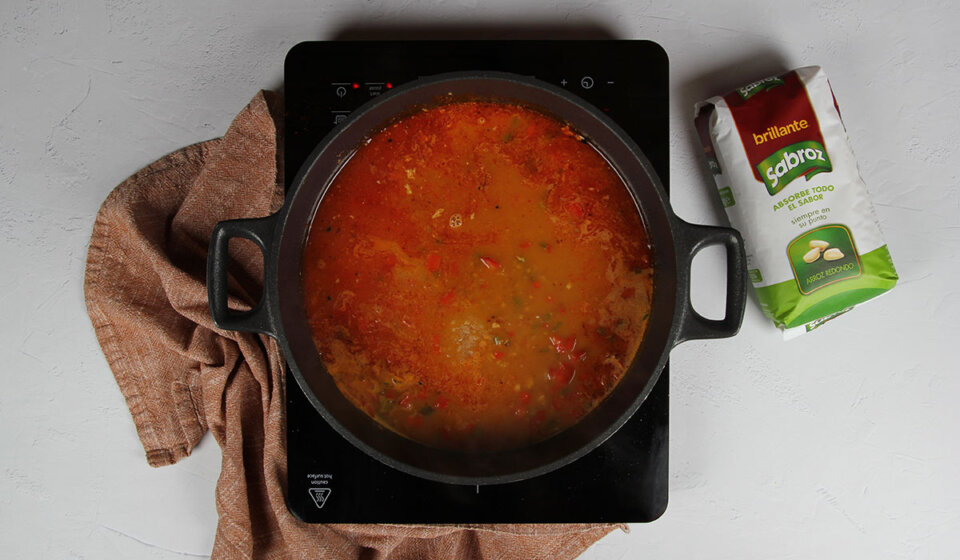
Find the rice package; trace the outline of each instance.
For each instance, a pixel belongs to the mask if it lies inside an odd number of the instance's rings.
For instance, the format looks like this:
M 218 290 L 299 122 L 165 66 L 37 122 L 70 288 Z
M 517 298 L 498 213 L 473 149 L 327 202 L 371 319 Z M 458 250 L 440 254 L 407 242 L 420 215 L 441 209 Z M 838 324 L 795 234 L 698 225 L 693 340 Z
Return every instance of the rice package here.
M 695 122 L 722 203 L 733 226 L 741 232 L 745 241 L 749 276 L 765 314 L 790 338 L 806 332 L 895 287 L 898 277 L 879 227 L 827 77 L 819 67 L 812 66 L 754 82 L 725 95 L 697 103 Z

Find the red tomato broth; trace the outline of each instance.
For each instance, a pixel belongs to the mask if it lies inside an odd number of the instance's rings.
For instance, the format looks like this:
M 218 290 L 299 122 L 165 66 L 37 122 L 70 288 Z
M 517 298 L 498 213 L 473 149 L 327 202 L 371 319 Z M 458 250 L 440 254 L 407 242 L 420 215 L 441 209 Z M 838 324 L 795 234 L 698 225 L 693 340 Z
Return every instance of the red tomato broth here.
M 409 438 L 431 446 L 474 451 L 497 451 L 524 446 L 547 438 L 573 425 L 597 405 L 620 380 L 643 339 L 652 295 L 651 255 L 643 222 L 620 177 L 588 143 L 557 120 L 521 106 L 466 101 L 439 106 L 403 118 L 371 137 L 342 168 L 319 206 L 303 252 L 302 279 L 307 314 L 321 358 L 345 397 L 380 423 Z

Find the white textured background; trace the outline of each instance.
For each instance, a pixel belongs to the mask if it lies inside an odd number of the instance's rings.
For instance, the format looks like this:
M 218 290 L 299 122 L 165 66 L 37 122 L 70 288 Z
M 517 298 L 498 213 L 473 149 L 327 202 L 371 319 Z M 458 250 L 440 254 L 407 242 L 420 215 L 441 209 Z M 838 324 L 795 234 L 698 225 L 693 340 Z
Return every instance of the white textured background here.
M 474 27 L 473 35 L 515 37 L 534 27 L 538 36 L 561 38 L 600 28 L 619 38 L 648 38 L 660 42 L 671 56 L 673 204 L 679 215 L 694 222 L 719 223 L 719 212 L 689 125 L 692 102 L 789 67 L 820 63 L 831 79 L 902 282 L 893 292 L 806 337 L 784 344 L 751 300 L 741 334 L 732 340 L 684 343 L 673 354 L 670 507 L 659 521 L 609 536 L 589 550 L 584 558 L 952 558 L 960 554 L 960 366 L 960 201 L 957 126 L 960 109 L 960 10 L 955 2 L 771 2 L 733 8 L 719 2 L 531 1 L 144 2 L 140 1 L 30 2 L 0 1 L 0 471 L 0 556 L 7 558 L 182 558 L 209 554 L 216 518 L 212 491 L 219 471 L 219 449 L 209 436 L 182 464 L 157 470 L 147 467 L 125 405 L 98 347 L 84 309 L 81 286 L 87 241 L 96 210 L 111 188 L 135 170 L 171 150 L 224 133 L 232 117 L 258 89 L 280 86 L 284 53 L 298 41 L 333 38 L 346 29 L 415 25 Z M 721 263 L 711 251 L 696 266 L 697 301 L 705 311 L 719 312 Z

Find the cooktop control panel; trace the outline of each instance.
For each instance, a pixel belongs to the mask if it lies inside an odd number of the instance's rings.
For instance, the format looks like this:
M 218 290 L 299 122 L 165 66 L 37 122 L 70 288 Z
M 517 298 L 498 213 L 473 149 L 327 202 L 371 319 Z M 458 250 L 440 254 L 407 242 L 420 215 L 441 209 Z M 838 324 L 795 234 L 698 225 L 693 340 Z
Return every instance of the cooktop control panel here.
M 474 41 L 312 42 L 298 44 L 288 54 L 285 65 L 286 146 L 285 159 L 288 185 L 300 166 L 326 134 L 363 103 L 404 83 L 425 76 L 448 72 L 479 70 L 510 72 L 533 77 L 561 87 L 583 98 L 610 116 L 631 135 L 651 161 L 664 184 L 668 184 L 668 144 L 665 127 L 668 111 L 666 55 L 657 44 L 647 41 Z

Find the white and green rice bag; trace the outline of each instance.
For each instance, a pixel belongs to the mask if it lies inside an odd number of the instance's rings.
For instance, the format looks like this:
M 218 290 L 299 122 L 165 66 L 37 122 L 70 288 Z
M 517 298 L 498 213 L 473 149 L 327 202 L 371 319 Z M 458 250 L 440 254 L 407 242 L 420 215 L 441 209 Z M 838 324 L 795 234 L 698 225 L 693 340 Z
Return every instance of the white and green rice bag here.
M 827 77 L 819 67 L 805 67 L 749 84 L 723 96 L 710 98 L 696 106 L 696 125 L 723 205 L 733 226 L 742 233 L 746 247 L 749 276 L 765 314 L 791 339 L 893 288 L 899 279 L 880 231 Z

